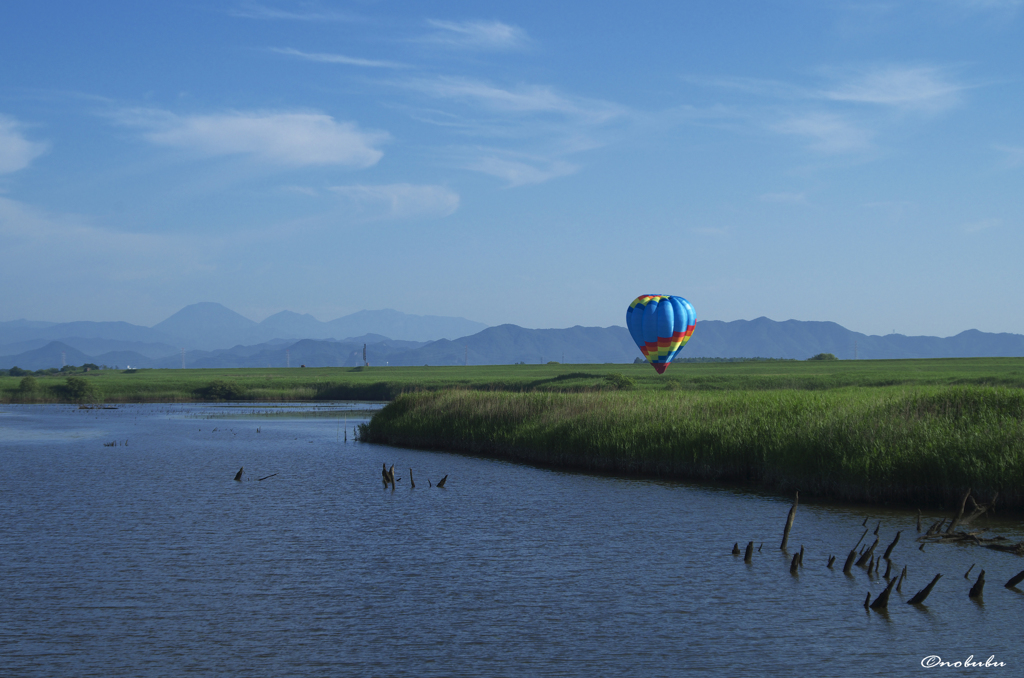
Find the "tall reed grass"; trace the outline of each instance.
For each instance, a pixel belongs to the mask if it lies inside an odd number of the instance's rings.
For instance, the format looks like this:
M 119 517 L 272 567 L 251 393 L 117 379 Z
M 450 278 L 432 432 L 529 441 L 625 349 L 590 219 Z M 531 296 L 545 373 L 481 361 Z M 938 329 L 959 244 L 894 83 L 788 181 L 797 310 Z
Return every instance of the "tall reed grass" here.
M 565 467 L 676 478 L 751 482 L 779 490 L 793 490 L 845 500 L 930 505 L 957 502 L 969 486 L 982 498 L 998 490 L 1006 505 L 1024 506 L 1024 391 L 999 387 L 950 387 L 749 391 L 710 392 L 652 391 L 568 393 L 517 393 L 458 390 L 402 395 L 377 414 L 362 432 L 365 440 L 410 446 L 447 449 Z

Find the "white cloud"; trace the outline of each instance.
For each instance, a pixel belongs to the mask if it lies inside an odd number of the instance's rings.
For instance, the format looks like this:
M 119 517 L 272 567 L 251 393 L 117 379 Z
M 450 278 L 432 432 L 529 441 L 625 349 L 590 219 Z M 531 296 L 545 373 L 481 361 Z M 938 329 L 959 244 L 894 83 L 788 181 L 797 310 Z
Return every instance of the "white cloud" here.
M 360 130 L 355 123 L 335 121 L 332 117 L 319 113 L 275 112 L 236 112 L 206 115 L 179 116 L 168 112 L 151 109 L 136 109 L 122 112 L 115 117 L 123 124 L 143 128 L 145 138 L 156 144 L 186 149 L 207 155 L 250 155 L 272 163 L 293 166 L 324 165 L 341 165 L 362 168 L 375 164 L 384 154 L 374 146 L 388 140 L 385 132 Z
M 50 144 L 42 142 L 35 142 L 25 139 L 20 130 L 21 126 L 15 119 L 0 115 L 0 174 L 15 172 L 28 166 L 34 159 L 48 150 Z
M 509 187 L 540 183 L 547 181 L 554 178 L 571 174 L 578 170 L 578 166 L 560 160 L 535 162 L 532 164 L 518 160 L 490 156 L 481 158 L 466 165 L 466 168 L 500 178 L 508 182 Z
M 950 81 L 939 69 L 928 67 L 903 67 L 891 66 L 871 71 L 863 72 L 850 80 L 822 93 L 823 97 L 834 101 L 872 104 L 910 109 L 937 110 L 949 107 L 957 102 L 959 93 L 966 87 Z
M 290 48 L 270 48 L 272 52 L 296 57 L 315 62 L 377 68 L 398 69 L 407 68 L 408 66 L 395 62 L 357 58 L 337 54 L 323 53 L 309 53 Z
M 872 133 L 852 124 L 839 115 L 827 113 L 809 113 L 792 117 L 768 126 L 775 132 L 810 138 L 812 149 L 827 153 L 839 153 L 861 151 L 870 148 Z
M 398 219 L 420 217 L 444 217 L 456 212 L 460 203 L 460 196 L 446 187 L 434 185 L 391 184 L 389 185 L 354 185 L 330 187 L 332 191 L 343 197 L 365 216 L 374 219 Z
M 426 41 L 466 48 L 496 50 L 517 49 L 527 44 L 528 39 L 524 31 L 520 28 L 497 21 L 469 21 L 461 22 L 429 20 L 429 25 L 439 30 L 428 37 Z
M 420 79 L 409 81 L 407 85 L 432 97 L 469 101 L 493 110 L 510 113 L 554 113 L 581 119 L 593 124 L 599 124 L 624 115 L 626 111 L 623 107 L 609 102 L 564 96 L 549 87 L 532 85 L 519 87 L 515 89 L 504 89 L 485 82 L 462 78 L 441 77 L 431 80 Z

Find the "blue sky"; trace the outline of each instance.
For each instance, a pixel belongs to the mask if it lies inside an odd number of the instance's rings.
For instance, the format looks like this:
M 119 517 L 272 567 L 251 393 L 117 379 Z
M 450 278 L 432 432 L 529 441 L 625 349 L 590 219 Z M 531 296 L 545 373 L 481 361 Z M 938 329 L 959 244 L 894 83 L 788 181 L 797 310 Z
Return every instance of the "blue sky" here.
M 329 320 L 358 310 L 380 308 L 534 327 L 623 325 L 627 305 L 638 294 L 665 293 L 688 297 L 701 319 L 833 320 L 857 332 L 950 335 L 966 329 L 1024 333 L 1024 234 L 1024 4 L 1019 0 L 932 0 L 860 2 L 489 2 L 65 2 L 41 0 L 0 6 L 0 320 L 122 320 L 151 326 L 188 304 L 215 300 L 257 321 L 285 308 Z

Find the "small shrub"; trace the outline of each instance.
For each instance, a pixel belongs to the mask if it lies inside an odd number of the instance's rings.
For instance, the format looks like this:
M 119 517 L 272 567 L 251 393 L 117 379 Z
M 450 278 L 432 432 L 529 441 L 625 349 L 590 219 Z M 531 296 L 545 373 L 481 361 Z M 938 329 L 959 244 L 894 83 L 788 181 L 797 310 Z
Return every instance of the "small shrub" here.
M 222 380 L 214 380 L 204 387 L 199 388 L 195 390 L 195 394 L 201 398 L 209 400 L 227 400 L 234 401 L 247 399 L 248 393 L 236 383 Z
M 633 390 L 636 386 L 636 382 L 633 378 L 620 374 L 611 374 L 604 377 L 605 387 L 616 390 Z
M 32 376 L 24 376 L 19 385 L 19 392 L 24 395 L 34 394 L 38 389 L 38 383 L 36 378 Z
M 99 395 L 94 385 L 84 378 L 71 376 L 67 378 L 65 383 L 61 388 L 65 397 L 74 402 L 90 402 L 98 400 Z
M 831 353 L 820 353 L 808 359 L 808 360 L 813 361 L 834 361 L 839 359 L 833 354 Z

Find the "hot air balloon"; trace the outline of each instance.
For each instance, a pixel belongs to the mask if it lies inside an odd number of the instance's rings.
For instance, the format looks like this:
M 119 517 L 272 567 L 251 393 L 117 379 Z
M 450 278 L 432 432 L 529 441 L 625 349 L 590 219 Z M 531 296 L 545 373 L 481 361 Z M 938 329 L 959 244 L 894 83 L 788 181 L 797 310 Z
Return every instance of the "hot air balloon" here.
M 641 295 L 632 302 L 627 310 L 626 321 L 629 332 L 643 354 L 659 374 L 663 373 L 670 363 L 691 337 L 695 327 L 696 315 L 693 307 L 685 298 L 669 295 Z

